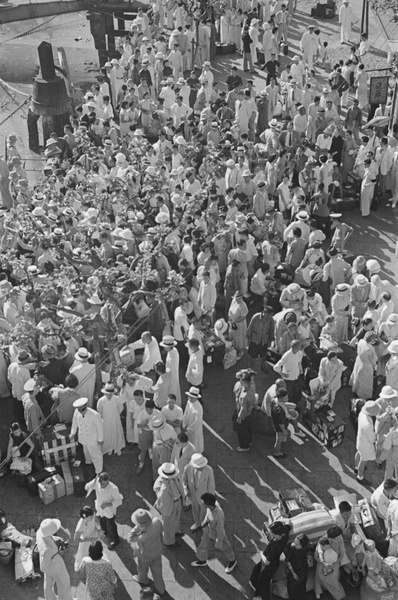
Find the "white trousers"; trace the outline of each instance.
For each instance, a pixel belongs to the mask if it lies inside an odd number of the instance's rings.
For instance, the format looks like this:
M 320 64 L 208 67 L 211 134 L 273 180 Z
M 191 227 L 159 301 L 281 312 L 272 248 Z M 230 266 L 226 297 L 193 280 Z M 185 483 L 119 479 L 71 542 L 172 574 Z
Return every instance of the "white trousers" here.
M 101 448 L 99 444 L 95 443 L 89 445 L 83 444 L 84 455 L 86 464 L 94 464 L 95 472 L 96 474 L 100 474 L 103 470 L 103 456 Z

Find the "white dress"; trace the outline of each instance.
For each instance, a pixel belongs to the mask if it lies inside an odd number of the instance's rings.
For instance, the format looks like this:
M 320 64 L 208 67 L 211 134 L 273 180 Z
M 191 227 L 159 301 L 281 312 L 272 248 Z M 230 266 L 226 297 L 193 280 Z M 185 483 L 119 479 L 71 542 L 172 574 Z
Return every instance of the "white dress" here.
M 183 427 L 190 441 L 195 446 L 197 453 L 202 453 L 204 449 L 203 428 L 203 409 L 198 400 L 192 402 L 188 399 L 184 414 L 183 423 Z
M 120 413 L 122 412 L 125 398 L 113 395 L 109 400 L 105 395 L 99 399 L 97 406 L 97 410 L 103 420 L 104 438 L 104 443 L 102 447 L 103 454 L 112 453 L 112 452 L 119 453 L 125 446 L 125 440 L 124 433 L 120 417 Z
M 173 348 L 170 352 L 167 353 L 166 360 L 166 370 L 169 370 L 171 372 L 171 376 L 170 393 L 176 394 L 176 402 L 178 406 L 181 406 L 181 393 L 179 377 L 179 354 L 177 349 Z

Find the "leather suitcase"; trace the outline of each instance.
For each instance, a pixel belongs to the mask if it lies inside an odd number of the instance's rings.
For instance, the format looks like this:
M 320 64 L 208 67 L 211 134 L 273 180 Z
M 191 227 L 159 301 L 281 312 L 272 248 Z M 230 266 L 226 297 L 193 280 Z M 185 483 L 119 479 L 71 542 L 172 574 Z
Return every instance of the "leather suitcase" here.
M 224 55 L 235 54 L 236 52 L 236 47 L 235 43 L 231 42 L 227 43 L 216 43 L 216 55 Z
M 380 542 L 385 541 L 386 537 L 386 533 L 384 525 L 382 525 L 375 512 L 373 508 L 369 503 L 368 499 L 359 499 L 358 504 L 360 511 L 360 524 L 367 538 L 376 542 Z
M 89 478 L 86 471 L 82 465 L 75 467 L 72 462 L 71 467 L 71 472 L 73 480 L 74 492 L 74 496 L 81 497 L 86 495 L 85 485 L 89 482 Z
M 342 375 L 341 382 L 342 387 L 349 387 L 349 383 L 352 372 L 352 370 L 348 367 L 343 371 Z
M 289 518 L 291 518 L 304 512 L 308 512 L 314 510 L 313 504 L 308 496 L 306 491 L 303 488 L 299 487 L 297 488 L 287 489 L 279 491 L 279 503 L 282 511 L 286 512 Z
M 281 354 L 280 354 L 275 350 L 268 348 L 266 352 L 265 359 L 266 357 L 267 362 L 271 363 L 272 364 L 276 364 L 281 358 Z
M 353 172 L 349 172 L 347 175 L 347 184 L 351 186 L 353 189 L 359 193 L 361 189 L 361 179 L 357 174 Z
M 288 44 L 284 43 L 283 45 L 282 43 L 282 51 L 284 56 L 288 56 L 289 48 Z
M 46 468 L 42 471 L 30 474 L 25 477 L 25 485 L 28 491 L 31 496 L 38 496 L 38 484 L 42 482 L 53 475 L 57 474 L 61 474 L 61 469 L 58 465 L 54 465 L 56 466 Z

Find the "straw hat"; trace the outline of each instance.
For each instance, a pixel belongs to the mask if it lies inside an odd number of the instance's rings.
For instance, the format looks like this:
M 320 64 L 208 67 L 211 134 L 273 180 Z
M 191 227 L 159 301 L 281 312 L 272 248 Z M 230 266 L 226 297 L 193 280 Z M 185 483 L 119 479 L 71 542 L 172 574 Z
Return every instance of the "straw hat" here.
M 78 360 L 82 361 L 87 360 L 91 357 L 91 355 L 85 347 L 80 347 L 76 353 L 75 355 L 75 359 Z
M 150 514 L 147 510 L 143 509 L 137 509 L 131 516 L 131 520 L 134 524 L 140 526 L 138 527 L 144 528 L 148 527 L 152 522 L 152 518 Z
M 199 388 L 195 387 L 196 386 L 191 386 L 188 392 L 186 392 L 186 396 L 187 394 L 190 398 L 191 397 L 198 399 L 201 398 L 200 392 Z
M 105 384 L 104 388 L 101 389 L 101 393 L 110 394 L 114 394 L 116 390 L 116 389 L 113 383 L 109 382 Z
M 161 465 L 158 470 L 158 474 L 162 477 L 168 479 L 173 479 L 179 476 L 179 470 L 178 468 L 174 463 L 166 462 Z
M 365 403 L 362 409 L 364 411 L 370 416 L 376 416 L 380 413 L 381 409 L 379 405 L 374 401 L 370 400 Z
M 208 464 L 208 460 L 200 453 L 194 453 L 191 458 L 190 463 L 193 467 L 198 468 L 202 468 Z
M 154 431 L 163 430 L 166 424 L 162 416 L 155 416 L 150 420 L 149 424 L 149 428 Z
M 51 519 L 52 518 L 48 518 L 43 520 L 41 524 L 40 523 L 39 531 L 43 537 L 49 537 L 53 535 L 59 530 L 61 526 L 61 522 L 60 520 L 55 518 Z
M 384 398 L 388 399 L 389 398 L 393 398 L 397 396 L 398 394 L 391 386 L 387 385 L 385 387 L 384 385 L 379 395 L 380 398 Z
M 158 344 L 161 346 L 165 348 L 169 348 L 174 347 L 178 344 L 177 343 L 173 336 L 169 335 L 165 335 L 164 337 L 163 335 L 162 341 Z

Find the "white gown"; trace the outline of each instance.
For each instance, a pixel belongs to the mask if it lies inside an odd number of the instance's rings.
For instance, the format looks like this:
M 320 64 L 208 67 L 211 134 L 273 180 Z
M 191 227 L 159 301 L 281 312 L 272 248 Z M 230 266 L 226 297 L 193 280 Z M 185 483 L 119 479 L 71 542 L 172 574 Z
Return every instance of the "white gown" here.
M 124 397 L 117 396 L 113 395 L 109 400 L 105 395 L 99 399 L 97 406 L 97 410 L 103 420 L 104 438 L 104 443 L 102 447 L 103 454 L 115 452 L 116 453 L 120 452 L 125 446 L 125 438 L 120 416 L 121 411 L 122 413 L 124 402 Z
M 170 393 L 176 394 L 176 402 L 178 406 L 181 406 L 181 393 L 179 377 L 179 354 L 177 349 L 173 348 L 170 352 L 167 353 L 166 360 L 166 369 L 170 371 L 172 378 L 171 377 Z

